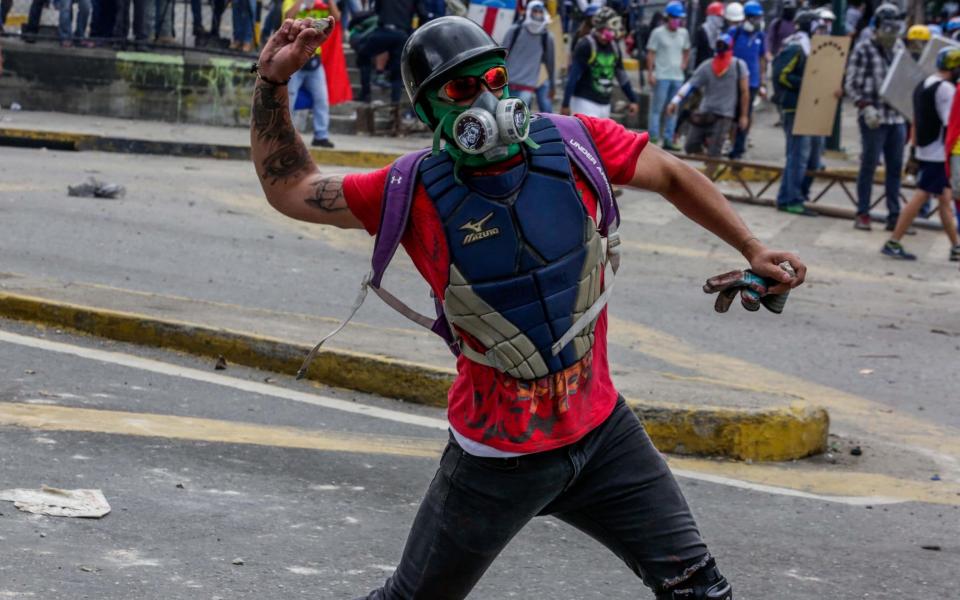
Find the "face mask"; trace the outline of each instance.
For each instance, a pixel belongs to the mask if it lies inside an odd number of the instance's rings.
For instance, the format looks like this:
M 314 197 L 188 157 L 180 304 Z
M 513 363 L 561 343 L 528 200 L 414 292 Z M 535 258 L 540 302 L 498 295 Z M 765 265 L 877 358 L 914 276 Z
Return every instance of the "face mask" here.
M 598 32 L 598 38 L 602 43 L 608 44 L 616 40 L 616 32 L 610 29 L 603 29 Z
M 507 157 L 509 146 L 521 143 L 527 139 L 530 118 L 528 109 L 522 101 L 516 98 L 507 98 L 499 99 L 489 91 L 483 91 L 469 108 L 456 116 L 452 124 L 453 141 L 458 149 L 468 155 L 482 155 L 489 160 L 499 160 Z
M 725 22 L 723 17 L 718 15 L 708 15 L 707 18 L 708 22 L 714 27 L 718 29 L 722 28 Z
M 895 44 L 898 38 L 898 34 L 896 32 L 888 31 L 877 31 L 875 36 L 879 44 L 886 49 L 891 49 Z
M 672 30 L 676 30 L 683 24 L 683 19 L 673 17 L 668 19 L 668 27 Z
M 750 21 L 748 20 L 744 22 L 743 27 L 744 31 L 751 33 L 755 30 L 754 24 Z

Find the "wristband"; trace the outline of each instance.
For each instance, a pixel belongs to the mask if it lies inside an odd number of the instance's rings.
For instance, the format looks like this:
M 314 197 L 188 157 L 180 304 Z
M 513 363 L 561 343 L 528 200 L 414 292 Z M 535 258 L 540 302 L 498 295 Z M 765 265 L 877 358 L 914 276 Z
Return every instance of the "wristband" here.
M 262 75 L 259 70 L 259 62 L 254 62 L 249 69 L 250 73 L 255 73 L 259 79 L 271 85 L 278 87 L 284 86 L 288 84 L 290 80 L 290 78 L 282 82 L 279 82 L 268 78 Z

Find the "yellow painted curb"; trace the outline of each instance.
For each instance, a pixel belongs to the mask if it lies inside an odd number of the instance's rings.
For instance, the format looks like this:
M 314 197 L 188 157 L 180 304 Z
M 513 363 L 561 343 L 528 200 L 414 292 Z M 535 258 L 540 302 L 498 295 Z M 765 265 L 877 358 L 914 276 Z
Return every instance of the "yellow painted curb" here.
M 651 405 L 630 401 L 633 411 L 642 419 L 653 442 L 661 451 L 692 455 L 705 455 L 764 461 L 796 459 L 825 451 L 830 420 L 825 409 L 797 406 L 777 409 L 751 410 L 724 408 L 693 408 L 669 404 Z M 0 292 L 0 316 L 70 329 L 114 340 L 171 349 L 213 358 L 221 355 L 231 363 L 294 375 L 310 348 L 278 339 L 138 314 L 90 307 L 25 295 Z M 306 375 L 309 379 L 331 385 L 432 406 L 445 406 L 454 371 L 384 356 L 341 350 L 325 349 L 318 354 Z
M 296 373 L 310 348 L 276 339 L 171 320 L 163 320 L 143 315 L 84 306 L 23 295 L 0 293 L 0 316 L 68 328 L 114 340 L 166 348 L 214 358 L 221 355 L 231 363 L 292 375 Z M 306 378 L 332 385 L 433 406 L 445 406 L 449 386 L 455 372 L 417 363 L 351 351 L 323 349 L 311 364 Z
M 717 455 L 746 460 L 765 461 L 779 461 L 800 458 L 826 451 L 829 428 L 829 417 L 826 409 L 799 404 L 784 408 L 757 410 L 671 406 L 667 407 L 652 407 L 631 402 L 631 407 L 644 423 L 646 429 L 657 448 L 664 452 L 691 455 Z
M 367 151 L 361 151 L 318 149 L 311 148 L 310 152 L 316 162 L 320 164 L 338 166 L 360 168 L 380 168 L 391 163 L 400 158 L 402 154 Z

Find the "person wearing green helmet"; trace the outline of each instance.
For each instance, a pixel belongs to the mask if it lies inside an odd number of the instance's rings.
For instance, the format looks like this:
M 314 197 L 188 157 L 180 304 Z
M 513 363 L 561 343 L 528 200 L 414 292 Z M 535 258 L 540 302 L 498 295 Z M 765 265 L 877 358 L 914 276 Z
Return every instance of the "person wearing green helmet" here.
M 661 194 L 682 212 L 738 250 L 751 265 L 750 270 L 711 279 L 705 289 L 722 294 L 717 306 L 724 311 L 739 290 L 745 307 L 781 310 L 785 292 L 803 282 L 806 267 L 794 254 L 768 249 L 743 223 L 717 188 L 697 170 L 648 142 L 647 134 L 630 131 L 609 119 L 531 113 L 510 89 L 504 49 L 471 20 L 453 16 L 435 19 L 417 29 L 405 44 L 401 61 L 403 84 L 418 116 L 435 132 L 435 146 L 403 156 L 380 170 L 343 176 L 320 172 L 291 124 L 285 84 L 326 37 L 307 20 L 286 21 L 260 52 L 252 110 L 251 156 L 267 201 L 285 215 L 308 222 L 369 231 L 375 238 L 371 270 L 363 280 L 355 311 L 369 288 L 406 316 L 442 337 L 456 357 L 457 374 L 448 394 L 449 441 L 414 521 L 397 569 L 367 600 L 458 600 L 466 597 L 510 540 L 535 516 L 553 514 L 613 549 L 659 600 L 733 600 L 732 588 L 709 553 L 675 478 L 613 383 L 607 358 L 607 301 L 620 260 L 619 213 L 610 184 L 628 185 Z M 401 244 L 433 293 L 436 319 L 417 313 L 381 287 L 384 269 Z

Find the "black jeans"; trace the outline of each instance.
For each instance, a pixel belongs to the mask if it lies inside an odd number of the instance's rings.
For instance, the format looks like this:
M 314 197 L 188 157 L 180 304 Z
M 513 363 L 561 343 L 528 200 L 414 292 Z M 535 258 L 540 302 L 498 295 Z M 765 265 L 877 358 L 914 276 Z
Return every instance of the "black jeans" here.
M 464 452 L 451 437 L 441 459 L 440 466 L 419 509 L 397 569 L 382 588 L 370 593 L 366 600 L 449 600 L 465 598 L 507 543 L 535 516 L 552 515 L 587 533 L 620 557 L 648 586 L 659 592 L 667 580 L 684 578 L 684 570 L 703 561 L 708 552 L 680 490 L 661 455 L 652 444 L 638 419 L 620 398 L 610 417 L 580 441 L 556 450 L 513 458 L 478 458 Z
M 391 102 L 395 103 L 399 102 L 403 88 L 402 83 L 400 60 L 402 49 L 409 35 L 407 32 L 398 29 L 380 28 L 371 33 L 362 53 L 357 53 L 357 62 L 361 75 L 361 101 L 368 102 L 371 98 L 371 89 L 372 63 L 374 57 L 384 52 L 389 52 L 389 57 L 387 65 L 391 84 Z

